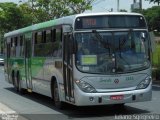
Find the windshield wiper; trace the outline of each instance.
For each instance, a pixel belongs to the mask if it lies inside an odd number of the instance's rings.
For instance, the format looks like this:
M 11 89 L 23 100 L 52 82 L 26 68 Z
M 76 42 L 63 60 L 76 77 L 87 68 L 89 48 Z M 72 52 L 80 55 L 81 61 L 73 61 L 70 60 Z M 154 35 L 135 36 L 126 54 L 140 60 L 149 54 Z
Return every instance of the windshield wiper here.
M 131 69 L 131 65 L 124 59 L 124 56 L 123 58 L 120 52 L 118 55 L 120 59 L 121 59 L 128 65 L 129 69 Z M 117 67 L 116 66 L 116 68 L 117 68 Z
M 96 30 L 92 30 L 92 33 L 94 33 L 94 35 L 97 39 L 94 40 L 97 40 L 98 42 L 100 42 L 101 46 L 103 46 L 103 48 L 108 49 L 109 52 L 109 55 L 111 55 L 111 51 L 110 50 L 109 44 L 107 39 L 107 43 L 106 42 L 104 42 L 104 40 L 102 37 Z M 98 39 L 98 40 L 97 40 Z

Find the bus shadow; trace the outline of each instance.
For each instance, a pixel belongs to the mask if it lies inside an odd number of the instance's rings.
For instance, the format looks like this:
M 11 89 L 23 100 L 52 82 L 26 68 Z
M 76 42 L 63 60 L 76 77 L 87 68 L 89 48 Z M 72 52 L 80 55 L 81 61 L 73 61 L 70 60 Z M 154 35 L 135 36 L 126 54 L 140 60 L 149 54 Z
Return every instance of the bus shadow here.
M 160 87 L 152 86 L 152 91 L 160 91 Z
M 65 110 L 69 112 L 66 114 L 67 113 L 63 113 L 65 114 L 72 118 L 77 118 L 92 117 L 106 117 L 118 115 L 126 115 L 141 114 L 149 113 L 149 111 L 140 109 L 138 108 L 136 108 L 126 105 L 123 107 L 119 107 L 115 105 L 108 105 L 104 106 L 98 106 L 82 107 L 78 107 L 70 109 L 69 108 Z M 75 107 L 74 105 L 73 107 Z
M 65 104 L 65 108 L 62 110 L 60 110 L 55 107 L 54 106 L 52 99 L 49 97 L 45 96 L 35 93 L 28 93 L 26 94 L 21 96 L 25 98 L 33 101 L 50 108 L 65 115 L 70 118 L 75 118 L 96 117 L 108 117 L 118 115 L 127 115 L 140 114 L 144 114 L 149 113 L 151 112 L 143 109 L 142 109 L 134 107 L 128 106 L 128 104 L 123 107 L 116 106 L 116 105 L 98 106 L 77 107 L 69 104 Z M 20 94 L 16 92 L 14 88 L 5 88 L 8 90 L 16 94 Z

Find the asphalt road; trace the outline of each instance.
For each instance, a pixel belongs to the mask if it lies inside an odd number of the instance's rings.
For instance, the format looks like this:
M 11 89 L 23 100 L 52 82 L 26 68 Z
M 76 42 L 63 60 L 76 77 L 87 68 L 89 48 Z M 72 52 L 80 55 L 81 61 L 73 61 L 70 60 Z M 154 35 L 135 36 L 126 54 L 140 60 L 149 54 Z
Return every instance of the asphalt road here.
M 0 103 L 1 103 L 16 111 L 19 114 L 29 120 L 64 120 L 68 119 L 75 120 L 115 120 L 130 119 L 137 120 L 142 117 L 142 120 L 149 120 L 153 118 L 154 116 L 154 119 L 160 119 L 160 86 L 153 86 L 153 96 L 152 101 L 146 102 L 136 103 L 126 104 L 124 108 L 120 108 L 116 106 L 102 106 L 96 107 L 98 106 L 90 107 L 76 107 L 68 104 L 64 110 L 59 110 L 54 107 L 52 100 L 48 97 L 34 93 L 30 93 L 23 95 L 21 95 L 14 90 L 13 86 L 7 83 L 4 79 L 4 71 L 2 65 L 0 68 Z

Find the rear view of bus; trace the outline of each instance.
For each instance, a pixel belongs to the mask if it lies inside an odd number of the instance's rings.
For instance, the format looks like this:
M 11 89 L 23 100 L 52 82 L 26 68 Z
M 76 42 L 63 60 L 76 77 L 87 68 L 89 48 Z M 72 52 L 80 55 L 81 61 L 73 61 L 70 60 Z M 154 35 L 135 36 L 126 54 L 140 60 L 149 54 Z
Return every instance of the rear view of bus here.
M 82 106 L 95 105 L 118 104 L 147 101 L 151 100 L 152 95 L 151 88 L 152 84 L 150 55 L 151 56 L 151 43 L 146 22 L 143 16 L 139 14 L 129 13 L 104 13 L 100 14 L 82 14 L 77 16 L 75 20 L 73 32 L 75 48 L 75 54 L 73 58 L 73 78 L 75 82 L 74 87 L 74 91 L 75 105 Z

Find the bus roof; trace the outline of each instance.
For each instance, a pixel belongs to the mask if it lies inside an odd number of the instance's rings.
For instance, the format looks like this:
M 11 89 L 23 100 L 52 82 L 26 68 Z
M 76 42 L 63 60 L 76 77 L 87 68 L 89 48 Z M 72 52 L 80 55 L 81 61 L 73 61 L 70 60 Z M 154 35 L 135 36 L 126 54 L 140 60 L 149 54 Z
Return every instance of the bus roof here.
M 4 35 L 4 37 L 14 36 L 15 35 L 25 33 L 32 31 L 41 30 L 39 29 L 53 27 L 54 26 L 64 24 L 71 24 L 72 26 L 73 22 L 73 21 L 75 17 L 75 15 L 73 16 L 74 15 L 70 16 L 64 17 L 57 19 L 48 21 L 36 24 L 23 28 L 9 32 Z
M 87 16 L 95 16 L 98 15 L 96 16 L 101 15 L 138 15 L 142 16 L 142 14 L 136 13 L 122 12 L 96 12 L 92 13 L 87 13 L 77 14 L 76 17 Z
M 4 37 L 14 36 L 15 35 L 25 33 L 32 31 L 35 31 L 43 28 L 47 28 L 62 24 L 68 24 L 73 25 L 75 18 L 80 17 L 87 16 L 91 16 L 106 15 L 139 15 L 143 16 L 141 14 L 137 13 L 120 12 L 100 12 L 102 13 L 96 12 L 98 13 L 85 13 L 73 15 L 60 18 L 53 20 L 51 20 L 49 21 L 36 24 L 23 28 L 9 32 L 4 35 Z

